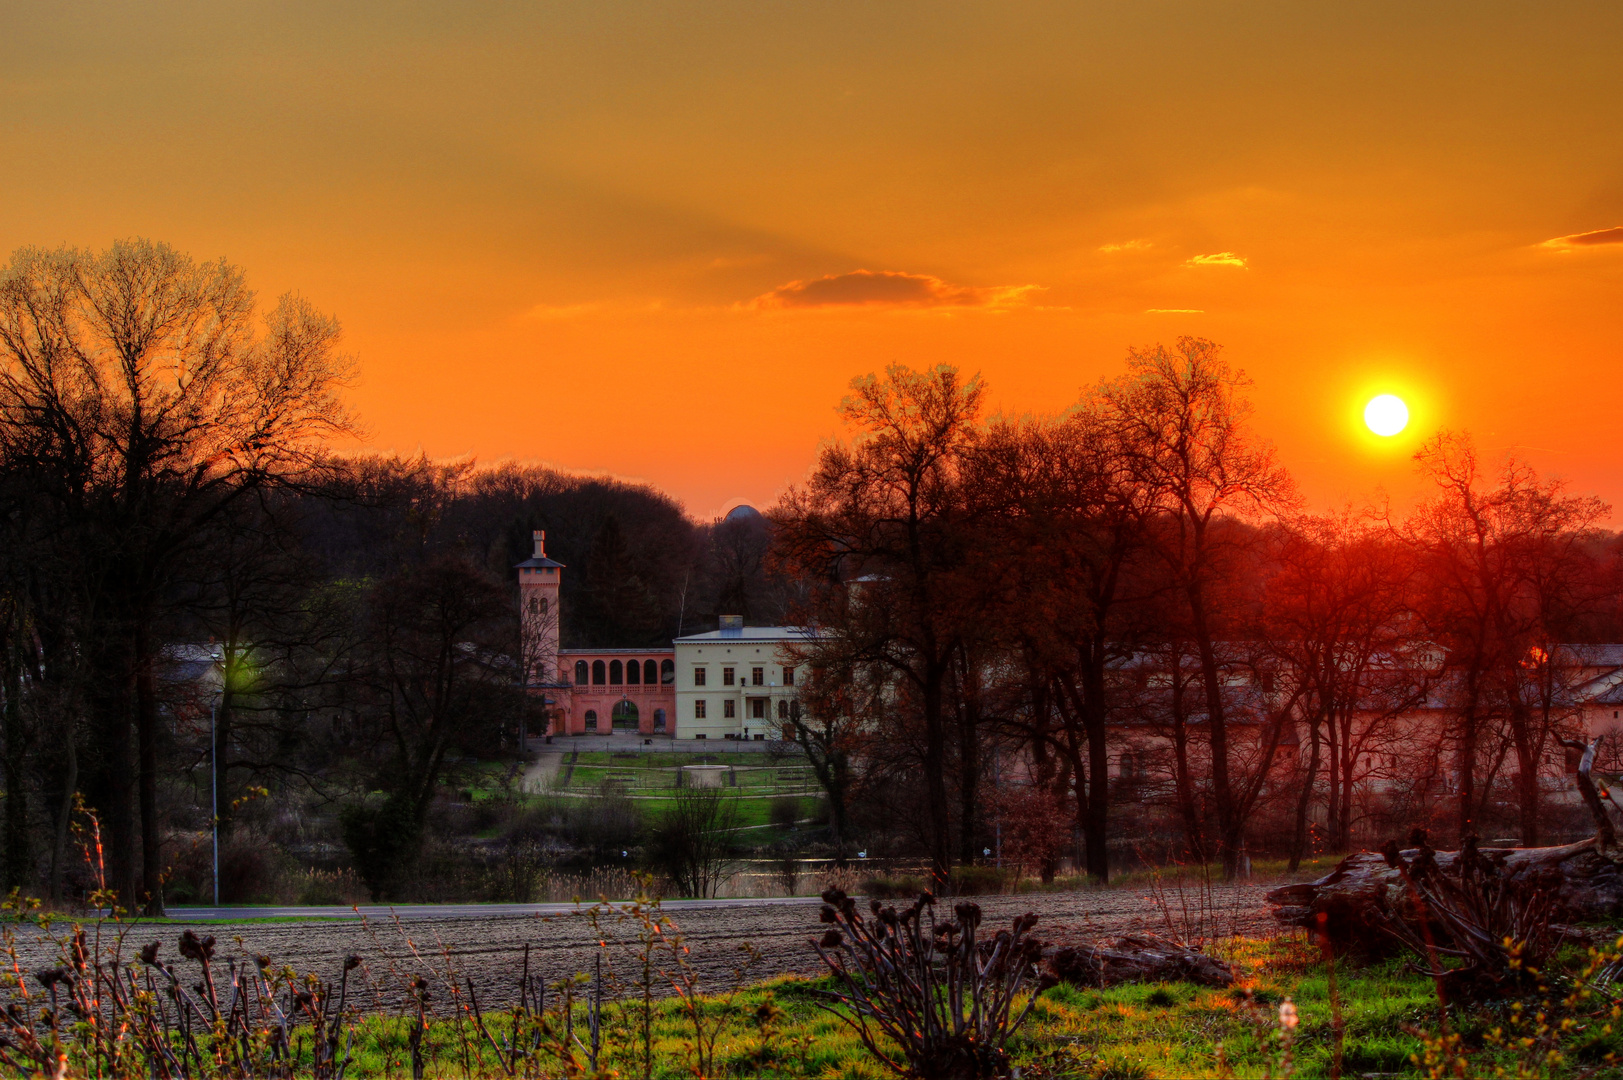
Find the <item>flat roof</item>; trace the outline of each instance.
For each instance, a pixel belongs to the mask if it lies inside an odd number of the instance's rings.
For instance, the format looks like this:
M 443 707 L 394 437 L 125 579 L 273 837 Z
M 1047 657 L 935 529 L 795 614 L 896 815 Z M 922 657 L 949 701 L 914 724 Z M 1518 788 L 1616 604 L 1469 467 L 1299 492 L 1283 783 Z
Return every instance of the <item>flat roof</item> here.
M 719 630 L 676 638 L 674 644 L 767 643 L 780 643 L 790 641 L 804 641 L 813 639 L 817 636 L 815 630 L 803 627 L 763 626 L 748 626 L 735 630 Z

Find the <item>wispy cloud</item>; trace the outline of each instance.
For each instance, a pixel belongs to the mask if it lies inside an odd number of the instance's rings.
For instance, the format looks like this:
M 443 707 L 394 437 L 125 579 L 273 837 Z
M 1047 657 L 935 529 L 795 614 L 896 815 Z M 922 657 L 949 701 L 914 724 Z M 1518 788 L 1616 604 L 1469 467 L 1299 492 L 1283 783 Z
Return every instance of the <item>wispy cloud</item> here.
M 1136 251 L 1148 249 L 1152 246 L 1151 241 L 1140 239 L 1134 239 L 1122 242 L 1101 245 L 1098 250 L 1104 253 L 1117 253 L 1127 251 Z
M 1201 314 L 1205 313 L 1204 309 L 1170 308 L 1152 308 L 1144 310 L 1146 314 Z
M 751 301 L 752 306 L 764 308 L 803 308 L 845 306 L 880 306 L 922 308 L 979 307 L 984 308 L 1006 307 L 1020 303 L 1039 286 L 997 286 L 987 287 L 955 285 L 934 276 L 890 271 L 855 270 L 851 272 L 786 283 Z
M 1623 226 L 1565 235 L 1547 240 L 1538 246 L 1549 249 L 1561 251 L 1569 251 L 1604 245 L 1623 244 Z
M 1224 251 L 1219 253 L 1196 255 L 1187 260 L 1186 265 L 1193 267 L 1227 267 L 1244 269 L 1248 267 L 1246 259 L 1232 252 Z

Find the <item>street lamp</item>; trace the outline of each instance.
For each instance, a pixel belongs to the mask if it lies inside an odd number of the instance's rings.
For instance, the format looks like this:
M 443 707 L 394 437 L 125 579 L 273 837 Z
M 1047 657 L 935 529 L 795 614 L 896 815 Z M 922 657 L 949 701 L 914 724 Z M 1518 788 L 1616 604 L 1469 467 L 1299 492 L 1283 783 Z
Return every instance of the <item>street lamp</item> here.
M 212 876 L 213 880 L 213 906 L 218 907 L 220 902 L 219 887 L 218 801 L 218 759 L 217 722 L 218 710 L 223 694 L 226 675 L 222 668 L 220 675 L 220 685 L 217 689 L 211 704 L 210 736 L 211 789 Z M 223 658 L 216 654 L 211 657 L 217 662 Z

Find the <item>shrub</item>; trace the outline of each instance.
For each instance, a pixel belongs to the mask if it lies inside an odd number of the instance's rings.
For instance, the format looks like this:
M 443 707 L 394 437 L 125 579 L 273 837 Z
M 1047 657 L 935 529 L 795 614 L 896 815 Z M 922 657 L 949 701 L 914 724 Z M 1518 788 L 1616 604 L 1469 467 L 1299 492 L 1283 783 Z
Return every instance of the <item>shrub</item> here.
M 769 821 L 772 826 L 785 829 L 795 827 L 802 816 L 802 799 L 795 796 L 780 796 L 773 799 L 769 808 Z
M 1037 973 L 1043 944 L 1028 935 L 1038 918 L 1032 912 L 1015 918 L 1011 928 L 982 940 L 980 906 L 968 901 L 955 905 L 955 920 L 937 924 L 934 914 L 935 899 L 927 891 L 903 911 L 870 901 L 871 919 L 861 915 L 854 900 L 835 889 L 824 893 L 821 921 L 831 927 L 813 945 L 842 989 L 827 995 L 849 1011 L 829 1010 L 854 1030 L 869 1054 L 899 1075 L 981 1080 L 1011 1075 L 1005 1043 L 1030 1013 L 1047 981 Z M 1023 991 L 1031 991 L 1023 1008 L 1016 1012 L 1013 1000 Z M 893 1058 L 889 1043 L 899 1048 L 906 1064 Z
M 683 896 L 713 897 L 734 863 L 732 831 L 738 819 L 736 801 L 715 788 L 678 788 L 671 809 L 650 833 L 646 857 L 653 868 L 670 879 Z
M 922 879 L 914 876 L 890 877 L 889 876 L 870 877 L 862 883 L 861 890 L 864 895 L 880 899 L 898 899 L 906 897 L 915 897 L 926 891 L 926 886 Z
M 1017 878 L 1017 871 L 983 866 L 961 866 L 953 871 L 951 879 L 952 888 L 956 895 L 970 896 L 999 894 L 1007 891 Z
M 366 801 L 349 804 L 340 811 L 340 826 L 345 843 L 349 848 L 357 871 L 374 901 L 397 895 L 402 883 L 406 881 L 420 851 L 423 837 L 422 826 L 408 799 L 398 795 L 392 795 L 378 802 Z

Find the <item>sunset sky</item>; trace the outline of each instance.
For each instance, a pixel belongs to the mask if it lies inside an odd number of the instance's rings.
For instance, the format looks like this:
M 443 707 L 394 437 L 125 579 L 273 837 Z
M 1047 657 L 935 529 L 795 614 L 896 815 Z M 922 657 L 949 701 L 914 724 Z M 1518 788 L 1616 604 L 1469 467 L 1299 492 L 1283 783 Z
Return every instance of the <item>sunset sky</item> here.
M 139 234 L 243 265 L 263 297 L 294 289 L 340 317 L 362 373 L 351 395 L 375 449 L 529 459 L 653 482 L 705 519 L 741 498 L 765 506 L 839 429 L 833 408 L 851 377 L 896 361 L 983 371 L 999 411 L 1057 411 L 1119 366 L 1127 348 L 1192 334 L 1213 338 L 1255 379 L 1256 418 L 1317 508 L 1414 488 L 1408 453 L 1439 425 L 1471 431 L 1488 458 L 1512 452 L 1623 508 L 1623 5 L 1608 3 L 783 3 L 214 3 L 0 4 L 0 247 L 92 245 Z M 1383 442 L 1360 432 L 1363 403 L 1379 391 L 1406 397 L 1414 417 L 1406 434 Z

